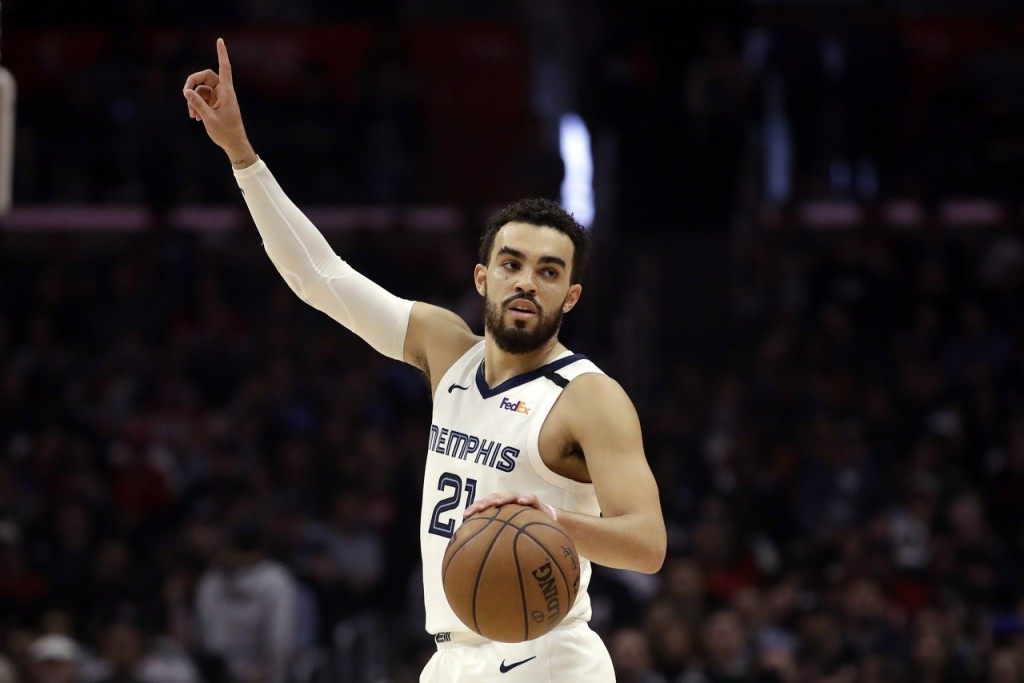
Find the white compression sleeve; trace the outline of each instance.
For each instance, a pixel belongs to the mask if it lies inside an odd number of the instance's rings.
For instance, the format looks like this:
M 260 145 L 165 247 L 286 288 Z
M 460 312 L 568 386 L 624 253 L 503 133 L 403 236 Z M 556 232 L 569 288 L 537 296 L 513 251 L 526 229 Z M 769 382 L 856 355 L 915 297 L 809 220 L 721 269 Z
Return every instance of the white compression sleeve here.
M 337 255 L 317 228 L 285 194 L 264 162 L 260 160 L 256 164 L 234 172 L 237 183 L 264 243 L 264 247 L 273 263 L 293 291 L 304 301 L 327 314 L 362 338 L 381 354 L 402 361 L 405 338 L 413 302 L 397 297 L 359 273 Z

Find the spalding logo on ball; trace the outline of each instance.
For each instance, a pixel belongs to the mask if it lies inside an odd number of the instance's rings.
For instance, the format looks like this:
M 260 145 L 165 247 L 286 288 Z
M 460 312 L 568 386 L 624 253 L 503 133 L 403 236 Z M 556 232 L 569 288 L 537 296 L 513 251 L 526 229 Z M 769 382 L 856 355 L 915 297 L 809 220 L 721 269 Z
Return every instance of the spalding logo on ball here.
M 576 599 L 580 582 L 580 562 L 574 543 L 561 526 L 546 514 L 531 507 L 508 504 L 495 508 L 490 508 L 466 520 L 453 536 L 446 550 L 442 565 L 442 579 L 446 598 L 457 617 L 474 632 L 491 640 L 503 642 L 520 642 L 540 637 L 554 628 L 564 619 Z

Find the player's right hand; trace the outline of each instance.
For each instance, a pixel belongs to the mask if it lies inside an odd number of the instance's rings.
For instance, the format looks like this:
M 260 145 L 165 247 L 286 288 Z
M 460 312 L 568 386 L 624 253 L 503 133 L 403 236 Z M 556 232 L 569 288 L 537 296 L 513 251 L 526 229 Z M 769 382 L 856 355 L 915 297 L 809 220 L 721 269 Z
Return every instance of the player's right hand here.
M 558 517 L 556 509 L 552 506 L 539 500 L 535 494 L 503 493 L 494 493 L 477 500 L 468 506 L 464 512 L 464 520 L 491 507 L 498 507 L 511 503 L 532 507 L 547 514 L 557 521 Z
M 202 122 L 211 140 L 227 152 L 233 162 L 251 157 L 255 161 L 255 155 L 247 139 L 233 85 L 232 72 L 226 46 L 222 38 L 217 38 L 218 72 L 208 69 L 188 75 L 183 90 L 183 94 L 188 104 L 188 111 L 191 118 Z

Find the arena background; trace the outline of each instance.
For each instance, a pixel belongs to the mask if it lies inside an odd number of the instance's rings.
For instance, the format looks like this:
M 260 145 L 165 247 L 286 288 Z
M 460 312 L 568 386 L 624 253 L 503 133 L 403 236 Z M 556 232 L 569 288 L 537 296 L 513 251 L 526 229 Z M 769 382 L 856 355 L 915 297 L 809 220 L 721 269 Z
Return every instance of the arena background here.
M 670 533 L 669 559 L 654 577 L 600 569 L 595 573 L 593 626 L 607 639 L 622 683 L 781 682 L 790 683 L 1017 682 L 1024 679 L 1024 256 L 1020 189 L 1024 173 L 1024 16 L 1018 2 L 944 1 L 692 2 L 223 0 L 5 0 L 0 7 L 0 60 L 18 84 L 12 205 L 0 227 L 0 680 L 45 683 L 329 683 L 414 681 L 433 645 L 422 632 L 416 521 L 430 398 L 417 373 L 377 356 L 362 342 L 293 297 L 262 251 L 223 155 L 187 116 L 180 92 L 186 74 L 215 64 L 214 38 L 226 37 L 249 136 L 282 183 L 349 262 L 398 294 L 452 307 L 478 327 L 479 304 L 469 285 L 478 228 L 490 209 L 522 195 L 560 196 L 568 165 L 560 144 L 568 122 L 585 123 L 592 160 L 595 255 L 582 303 L 567 322 L 566 339 L 623 382 L 638 406 Z M 265 593 L 231 598 L 200 588 L 255 561 L 271 576 Z M 275 664 L 244 672 L 250 642 L 265 642 Z M 208 633 L 232 632 L 234 647 L 218 652 Z

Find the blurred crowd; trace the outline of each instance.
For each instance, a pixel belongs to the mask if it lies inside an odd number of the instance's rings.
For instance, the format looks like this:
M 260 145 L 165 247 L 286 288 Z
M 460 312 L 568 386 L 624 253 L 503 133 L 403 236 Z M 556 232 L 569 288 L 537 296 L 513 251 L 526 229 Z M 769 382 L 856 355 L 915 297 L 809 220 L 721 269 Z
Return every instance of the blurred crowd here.
M 0 347 L 0 647 L 14 680 L 65 683 L 36 673 L 40 635 L 73 639 L 78 683 L 117 680 L 158 683 L 412 680 L 433 645 L 421 632 L 416 516 L 429 406 L 426 385 L 416 373 L 385 359 L 291 294 L 273 271 L 250 228 L 210 237 L 176 231 L 130 236 L 6 236 L 2 253 Z M 608 639 L 623 682 L 779 681 L 787 683 L 1018 682 L 1024 674 L 1024 602 L 1019 579 L 1024 568 L 1024 307 L 1024 242 L 1017 221 L 967 230 L 929 220 L 917 229 L 896 229 L 873 215 L 858 229 L 819 232 L 802 226 L 795 211 L 786 213 L 742 250 L 734 266 L 732 332 L 722 363 L 702 364 L 670 355 L 654 389 L 636 398 L 670 530 L 670 558 L 657 576 L 598 569 L 594 578 L 595 627 Z M 357 267 L 398 293 L 453 307 L 474 323 L 479 313 L 458 273 L 471 273 L 471 239 L 348 233 L 331 238 Z M 570 331 L 569 342 L 615 373 L 621 358 Z
M 180 681 L 284 682 L 296 652 L 335 642 L 337 625 L 368 610 L 388 616 L 389 641 L 398 652 L 415 654 L 424 637 L 412 589 L 419 554 L 416 524 L 425 433 L 429 425 L 429 396 L 421 376 L 387 360 L 280 287 L 253 232 L 246 231 L 222 243 L 169 232 L 127 241 L 4 240 L 2 278 L 0 438 L 4 456 L 0 464 L 0 608 L 2 647 L 26 680 L 34 633 L 60 633 L 78 640 L 81 657 L 97 665 L 80 671 L 91 679 L 164 680 L 167 661 Z M 336 246 L 375 279 L 412 297 L 423 279 L 427 296 L 458 309 L 431 258 L 448 258 L 451 272 L 470 272 L 472 247 L 441 254 L 443 243 L 432 237 L 427 251 L 411 236 L 396 249 L 386 236 L 354 236 Z
M 546 75 L 575 82 L 572 98 L 594 136 L 595 186 L 607 196 L 589 299 L 566 325 L 568 345 L 589 355 L 633 392 L 670 531 L 669 558 L 653 577 L 596 568 L 593 625 L 608 642 L 621 683 L 1020 683 L 1024 674 L 1024 249 L 1017 192 L 1024 182 L 1024 55 L 1020 15 L 1006 14 L 926 18 L 886 10 L 892 3 L 850 3 L 841 13 L 799 6 L 698 12 L 682 28 L 662 9 L 639 14 L 634 3 L 607 3 L 599 23 L 578 22 L 577 56 Z M 16 204 L 144 204 L 158 211 L 150 230 L 123 233 L 0 232 L 0 683 L 403 683 L 414 680 L 435 645 L 424 635 L 416 521 L 430 406 L 427 386 L 414 370 L 387 360 L 293 296 L 271 267 L 248 220 L 215 233 L 171 230 L 158 217 L 180 204 L 239 202 L 225 160 L 186 117 L 178 93 L 186 72 L 210 65 L 212 50 L 179 24 L 303 22 L 307 14 L 340 22 L 422 17 L 520 21 L 527 3 L 358 3 L 221 3 L 181 16 L 190 3 L 4 1 L 4 36 L 44 47 L 52 8 L 60 3 L 66 27 L 105 33 L 97 11 L 119 26 L 160 25 L 159 40 L 148 44 L 131 31 L 64 75 L 45 74 L 19 100 Z M 554 195 L 561 174 L 540 120 L 527 123 L 522 154 L 505 157 L 489 146 L 461 175 L 501 179 L 483 196 L 458 188 L 435 164 L 459 152 L 438 143 L 438 110 L 401 30 L 374 30 L 363 62 L 342 92 L 323 68 L 307 68 L 286 98 L 246 83 L 243 104 L 254 143 L 300 204 L 428 204 L 457 197 L 472 217 L 464 233 L 331 232 L 330 241 L 353 265 L 397 294 L 451 307 L 478 329 L 480 310 L 469 284 L 480 206 L 521 193 Z M 676 268 L 702 259 L 698 232 L 733 248 L 723 276 L 699 284 L 722 292 L 717 337 L 701 333 L 705 320 L 679 315 L 700 292 Z M 1007 210 L 994 226 L 967 228 L 942 219 L 935 201 L 963 194 L 992 196 Z M 799 201 L 820 198 L 851 199 L 867 209 L 857 227 L 820 231 L 802 223 Z M 639 382 L 615 313 L 646 308 L 655 372 Z M 534 67 L 551 61 L 568 33 L 549 15 L 540 35 L 524 33 Z M 918 199 L 925 215 L 914 229 L 890 225 L 876 203 L 891 196 Z M 471 137 L 488 128 L 479 94 L 469 91 L 460 131 Z M 750 226 L 739 240 L 726 236 L 737 217 Z M 751 209 L 776 201 L 776 220 Z M 666 296 L 633 290 L 654 283 Z M 684 354 L 671 344 L 692 336 Z
M 680 359 L 645 415 L 648 442 L 676 543 L 651 599 L 633 618 L 648 638 L 649 680 L 838 682 L 1017 681 L 1024 677 L 1024 604 L 1019 579 L 1022 569 L 1022 453 L 1024 242 L 1015 218 L 985 230 L 946 225 L 930 216 L 918 228 L 899 230 L 872 212 L 856 229 L 818 231 L 802 226 L 798 212 L 785 211 L 772 229 L 764 226 L 739 255 L 732 284 L 735 318 L 725 361 L 704 368 Z M 635 632 L 627 631 L 624 647 L 638 647 Z

